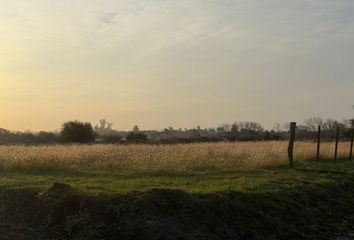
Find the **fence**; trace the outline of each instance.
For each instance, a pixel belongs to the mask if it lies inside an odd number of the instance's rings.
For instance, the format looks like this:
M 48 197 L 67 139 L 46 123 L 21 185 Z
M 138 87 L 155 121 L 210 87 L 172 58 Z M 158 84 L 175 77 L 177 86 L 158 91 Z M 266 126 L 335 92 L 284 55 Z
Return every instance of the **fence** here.
M 293 158 L 294 152 L 294 146 L 296 134 L 296 122 L 291 122 L 290 125 L 290 133 L 288 150 L 288 154 L 289 168 L 293 168 L 294 164 L 294 156 Z M 334 161 L 335 162 L 337 161 L 338 153 L 338 149 L 340 132 L 340 128 L 338 125 L 336 128 L 335 136 L 335 140 Z M 320 161 L 321 141 L 321 126 L 318 126 L 317 140 L 317 144 L 316 161 L 318 162 Z M 350 145 L 349 156 L 348 160 L 351 161 L 353 156 L 353 152 L 354 134 L 354 127 L 351 131 Z

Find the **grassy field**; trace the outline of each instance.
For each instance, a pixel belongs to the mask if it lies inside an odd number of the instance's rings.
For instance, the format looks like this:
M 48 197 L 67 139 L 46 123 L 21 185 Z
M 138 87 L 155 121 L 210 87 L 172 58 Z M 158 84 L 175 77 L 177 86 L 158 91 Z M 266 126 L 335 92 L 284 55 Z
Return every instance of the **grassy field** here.
M 308 142 L 297 142 L 295 148 L 295 169 L 289 169 L 287 165 L 287 142 L 246 142 L 244 143 L 224 143 L 154 146 L 146 145 L 38 146 L 0 146 L 0 226 L 14 225 L 14 230 L 10 233 L 8 227 L 0 234 L 17 234 L 19 221 L 24 218 L 22 235 L 34 234 L 33 239 L 39 239 L 36 234 L 47 234 L 42 232 L 28 233 L 26 229 L 45 229 L 54 224 L 57 230 L 73 239 L 156 239 L 156 235 L 163 239 L 329 239 L 341 239 L 348 240 L 354 231 L 354 161 L 348 161 L 349 143 L 341 143 L 337 162 L 333 161 L 334 143 L 323 143 L 320 163 L 315 161 L 316 144 Z M 57 182 L 68 184 L 74 189 L 59 185 L 52 185 Z
M 45 189 L 57 182 L 67 183 L 87 193 L 96 194 L 103 192 L 111 194 L 126 193 L 132 191 L 154 188 L 176 188 L 190 192 L 199 192 L 203 193 L 230 190 L 236 190 L 260 188 L 267 182 L 282 178 L 296 178 L 300 179 L 311 178 L 321 181 L 321 176 L 304 172 L 287 170 L 287 142 L 246 142 L 244 143 L 223 143 L 149 146 L 151 145 L 115 145 L 31 146 L 0 146 L 0 157 L 1 179 L 0 184 L 15 187 L 33 187 Z M 309 142 L 298 142 L 295 146 L 295 164 L 297 169 L 302 168 L 326 168 L 336 170 L 341 169 L 341 164 L 332 164 L 334 143 L 323 143 L 321 151 L 322 162 L 318 164 L 314 162 L 316 144 Z M 339 150 L 339 159 L 348 157 L 349 143 L 341 143 Z

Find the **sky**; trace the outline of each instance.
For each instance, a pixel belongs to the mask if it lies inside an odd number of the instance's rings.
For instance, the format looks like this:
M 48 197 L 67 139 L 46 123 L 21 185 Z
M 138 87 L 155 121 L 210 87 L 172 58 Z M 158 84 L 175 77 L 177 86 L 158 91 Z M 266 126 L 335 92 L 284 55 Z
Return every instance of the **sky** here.
M 115 129 L 130 129 L 137 124 L 142 129 L 162 129 L 166 127 L 187 128 L 199 125 L 203 127 L 215 127 L 222 123 L 247 120 L 259 122 L 269 129 L 277 122 L 301 121 L 307 117 L 318 116 L 339 119 L 353 117 L 354 88 L 354 0 L 137 0 L 0 0 L 0 128 L 15 130 L 57 130 L 64 121 L 73 120 L 89 121 L 96 125 L 101 117 L 113 122 Z

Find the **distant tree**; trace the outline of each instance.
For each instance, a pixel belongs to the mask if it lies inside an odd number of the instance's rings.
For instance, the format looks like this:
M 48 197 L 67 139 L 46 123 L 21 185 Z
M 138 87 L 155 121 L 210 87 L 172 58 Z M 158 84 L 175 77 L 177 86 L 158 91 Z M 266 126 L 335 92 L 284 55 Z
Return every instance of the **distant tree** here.
M 336 125 L 336 121 L 332 119 L 329 118 L 325 120 L 323 124 L 323 129 L 326 130 L 333 129 Z
M 91 124 L 87 122 L 71 121 L 67 122 L 65 122 L 62 127 L 62 129 L 60 133 L 61 141 L 65 143 L 89 143 L 94 142 L 95 138 L 95 134 Z
M 21 134 L 22 136 L 21 135 L 23 143 L 27 144 L 31 144 L 35 142 L 35 135 L 32 133 L 28 131 L 24 132 L 26 133 Z
M 320 117 L 313 117 L 311 118 L 305 119 L 304 121 L 305 125 L 309 128 L 310 131 L 314 131 L 319 127 L 317 126 L 322 126 L 324 124 L 324 120 Z
M 35 141 L 36 144 L 50 144 L 57 143 L 58 141 L 58 134 L 57 134 L 50 132 L 41 131 L 35 135 L 36 140 Z
M 277 121 L 274 125 L 273 130 L 272 128 L 273 131 L 278 133 L 282 131 L 282 128 L 280 123 L 278 122 Z
M 281 126 L 283 130 L 287 132 L 288 130 L 289 132 L 290 122 L 284 122 Z
M 121 137 L 117 132 L 113 131 L 111 134 L 102 136 L 102 138 L 105 144 L 106 143 L 117 143 L 121 142 Z
M 224 134 L 226 132 L 224 128 L 220 126 L 216 128 L 216 132 L 220 135 Z
M 231 130 L 230 130 L 233 136 L 237 135 L 239 131 L 239 127 L 237 123 L 234 123 L 231 128 Z
M 231 130 L 231 125 L 228 123 L 224 123 L 222 124 L 217 128 L 221 131 L 224 132 L 230 132 Z
M 339 124 L 343 126 L 345 128 L 351 128 L 352 126 L 352 120 L 350 119 L 344 119 L 346 118 L 342 119 L 342 120 Z
M 138 133 L 140 130 L 138 126 L 136 124 L 133 128 L 133 132 L 136 133 Z
M 146 142 L 147 140 L 147 135 L 141 132 L 137 132 L 131 131 L 133 132 L 129 132 L 126 137 L 127 141 L 132 142 Z
M 238 130 L 242 132 L 260 132 L 264 131 L 264 128 L 259 123 L 255 122 L 248 121 L 245 121 L 241 122 L 235 122 L 234 125 L 237 126 Z
M 99 127 L 97 124 L 94 128 L 95 133 L 98 138 L 102 139 L 104 136 L 113 135 L 115 134 L 114 130 L 112 129 L 113 123 L 109 122 L 105 119 L 100 119 L 99 122 L 100 122 Z

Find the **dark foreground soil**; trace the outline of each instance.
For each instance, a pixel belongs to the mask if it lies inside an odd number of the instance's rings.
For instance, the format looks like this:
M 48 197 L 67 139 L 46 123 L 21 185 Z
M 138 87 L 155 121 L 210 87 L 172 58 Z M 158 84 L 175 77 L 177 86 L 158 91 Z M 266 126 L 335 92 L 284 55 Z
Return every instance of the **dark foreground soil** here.
M 18 189 L 2 189 L 0 195 L 1 200 L 0 235 L 0 240 L 5 239 L 172 239 L 221 239 L 239 239 L 236 222 L 236 218 L 227 219 L 222 211 L 210 206 L 198 206 L 192 201 L 190 196 L 182 191 L 174 190 L 154 189 L 147 192 L 132 193 L 128 195 L 109 199 L 105 197 L 97 198 L 88 197 L 77 192 L 69 186 L 64 184 L 56 184 L 46 193 L 40 193 L 34 190 Z
M 0 240 L 6 239 L 17 240 L 39 240 L 90 239 L 156 240 L 202 240 L 274 239 L 354 239 L 349 233 L 353 228 L 354 202 L 354 180 L 343 181 L 339 181 L 329 185 L 305 186 L 288 190 L 284 192 L 264 193 L 249 193 L 227 192 L 211 194 L 189 194 L 179 190 L 156 189 L 145 192 L 135 192 L 127 195 L 114 197 L 103 196 L 99 197 L 90 197 L 79 193 L 66 184 L 56 184 L 48 191 L 44 193 L 29 189 L 0 189 Z

